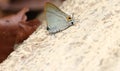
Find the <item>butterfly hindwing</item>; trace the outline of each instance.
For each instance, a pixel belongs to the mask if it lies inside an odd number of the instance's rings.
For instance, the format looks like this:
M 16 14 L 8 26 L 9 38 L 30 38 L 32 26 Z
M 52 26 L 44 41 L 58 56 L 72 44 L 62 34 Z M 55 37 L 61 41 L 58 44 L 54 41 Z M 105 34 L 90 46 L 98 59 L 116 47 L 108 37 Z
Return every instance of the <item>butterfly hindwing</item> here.
M 45 8 L 46 14 L 47 24 L 47 28 L 50 28 L 47 30 L 51 33 L 55 33 L 63 30 L 70 26 L 69 22 L 68 24 L 66 17 L 69 16 L 63 12 L 58 8 L 52 4 L 51 3 L 47 3 Z

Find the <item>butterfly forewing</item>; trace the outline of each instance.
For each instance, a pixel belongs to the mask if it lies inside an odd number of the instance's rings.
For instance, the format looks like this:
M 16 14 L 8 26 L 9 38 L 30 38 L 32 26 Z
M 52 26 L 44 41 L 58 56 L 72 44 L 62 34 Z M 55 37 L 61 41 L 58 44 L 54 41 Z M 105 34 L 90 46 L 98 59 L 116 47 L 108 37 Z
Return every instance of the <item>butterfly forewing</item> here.
M 48 29 L 49 27 L 48 31 L 51 33 L 55 33 L 59 31 L 63 30 L 70 26 L 66 19 L 66 18 L 68 15 L 63 12 L 58 8 L 54 5 L 50 3 L 46 3 L 45 9 L 46 13 L 47 25 Z

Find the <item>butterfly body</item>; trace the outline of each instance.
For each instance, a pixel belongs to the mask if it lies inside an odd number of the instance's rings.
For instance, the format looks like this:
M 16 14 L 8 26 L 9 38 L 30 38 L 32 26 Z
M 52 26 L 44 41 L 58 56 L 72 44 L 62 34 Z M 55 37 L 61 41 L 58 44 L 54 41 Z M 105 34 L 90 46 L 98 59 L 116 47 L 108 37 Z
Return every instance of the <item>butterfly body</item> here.
M 45 6 L 45 13 L 47 21 L 47 29 L 49 32 L 49 33 L 53 34 L 58 32 L 64 30 L 74 24 L 73 18 L 68 15 L 62 11 L 54 5 L 48 2 L 47 2 Z

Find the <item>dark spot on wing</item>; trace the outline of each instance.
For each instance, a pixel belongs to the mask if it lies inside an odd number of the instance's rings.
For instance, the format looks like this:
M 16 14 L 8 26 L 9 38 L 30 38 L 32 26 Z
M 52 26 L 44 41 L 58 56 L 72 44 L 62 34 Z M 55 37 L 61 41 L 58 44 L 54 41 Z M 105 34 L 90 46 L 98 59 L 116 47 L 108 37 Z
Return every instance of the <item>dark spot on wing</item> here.
M 72 25 L 75 23 L 71 22 Z
M 68 17 L 68 19 L 71 19 L 71 17 Z
M 51 28 L 47 27 L 47 31 L 48 30 Z

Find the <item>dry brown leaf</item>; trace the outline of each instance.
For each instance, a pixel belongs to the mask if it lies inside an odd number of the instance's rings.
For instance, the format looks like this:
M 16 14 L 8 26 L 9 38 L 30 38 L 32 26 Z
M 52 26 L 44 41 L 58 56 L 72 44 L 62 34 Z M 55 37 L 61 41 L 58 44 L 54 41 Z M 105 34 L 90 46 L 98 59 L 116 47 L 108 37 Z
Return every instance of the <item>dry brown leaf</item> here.
M 15 43 L 19 43 L 26 39 L 28 36 L 29 38 L 29 35 L 33 33 L 41 23 L 40 24 L 39 20 L 35 20 L 27 21 L 26 22 L 27 18 L 25 14 L 29 9 L 27 8 L 22 9 L 19 13 L 18 13 L 15 15 L 8 16 L 0 19 L 0 62 L 7 57 L 8 54 L 13 51 L 13 47 Z

